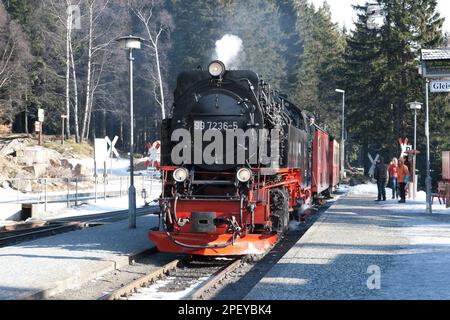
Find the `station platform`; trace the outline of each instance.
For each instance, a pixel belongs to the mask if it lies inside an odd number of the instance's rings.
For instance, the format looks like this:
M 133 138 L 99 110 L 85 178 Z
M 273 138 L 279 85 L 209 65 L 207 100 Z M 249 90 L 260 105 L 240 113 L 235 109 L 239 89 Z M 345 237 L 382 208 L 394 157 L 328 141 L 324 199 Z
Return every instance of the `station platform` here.
M 450 299 L 450 210 L 444 208 L 431 215 L 426 214 L 424 205 L 411 202 L 400 204 L 394 200 L 380 203 L 374 202 L 375 197 L 359 195 L 346 195 L 335 202 L 328 211 L 324 213 L 302 238 L 260 281 L 244 299 L 249 300 L 380 300 L 417 300 Z
M 133 230 L 128 229 L 128 220 L 112 223 L 35 240 L 8 247 L 0 248 L 0 300 L 44 299 L 68 289 L 74 289 L 89 281 L 129 264 L 130 259 L 152 248 L 153 244 L 147 238 L 148 229 L 158 225 L 158 218 L 152 215 L 137 217 L 137 228 Z

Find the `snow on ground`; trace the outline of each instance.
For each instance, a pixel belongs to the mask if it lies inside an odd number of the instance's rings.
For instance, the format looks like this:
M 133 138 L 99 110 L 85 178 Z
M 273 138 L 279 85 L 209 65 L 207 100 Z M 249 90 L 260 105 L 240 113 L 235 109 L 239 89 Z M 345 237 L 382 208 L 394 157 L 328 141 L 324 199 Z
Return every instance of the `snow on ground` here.
M 78 207 L 67 208 L 65 203 L 47 203 L 47 212 L 41 214 L 40 218 L 59 218 L 71 216 L 87 215 L 127 209 L 128 205 L 127 190 L 128 187 L 124 179 L 121 189 L 123 193 L 124 197 L 108 198 L 103 201 L 103 185 L 98 185 L 98 198 L 95 204 L 95 200 L 85 201 L 79 201 L 86 204 Z M 0 221 L 14 217 L 21 209 L 21 202 L 27 202 L 40 203 L 43 212 L 44 204 L 44 195 L 39 193 L 33 194 L 24 194 L 10 188 L 0 188 L 0 204 L 2 208 L 0 212 Z M 156 199 L 161 195 L 161 182 L 157 181 L 143 180 L 137 179 L 135 183 L 137 191 L 136 197 L 138 207 L 145 204 L 141 196 L 141 191 L 144 187 L 148 193 L 147 201 L 151 202 Z M 119 182 L 115 182 L 107 185 L 107 192 L 120 190 Z M 67 191 L 49 192 L 48 195 L 66 195 Z M 79 190 L 82 192 L 95 192 L 93 188 L 86 190 Z M 76 191 L 72 190 L 71 195 Z
M 112 162 L 107 160 L 107 171 L 109 175 L 105 189 L 103 182 L 103 168 L 98 168 L 97 172 L 99 176 L 97 190 L 99 199 L 101 198 L 104 191 L 110 192 L 115 191 L 127 195 L 129 171 L 129 160 L 125 159 L 115 159 Z M 25 193 L 20 192 L 9 187 L 5 188 L 0 187 L 0 204 L 2 207 L 0 214 L 0 221 L 14 217 L 21 209 L 21 203 L 43 203 L 45 200 L 44 187 L 42 186 L 41 192 Z M 161 192 L 161 182 L 158 178 L 157 174 L 145 170 L 136 172 L 135 184 L 137 191 L 137 198 L 141 198 L 140 191 L 145 188 L 149 194 L 148 201 L 158 198 Z M 104 206 L 98 204 L 92 208 L 87 206 L 85 211 L 89 214 L 103 212 L 125 209 L 129 202 L 122 197 L 115 205 L 116 199 L 108 198 Z M 84 159 L 71 159 L 69 161 L 74 167 L 79 164 L 88 169 L 94 170 L 94 161 L 89 157 Z M 78 182 L 78 192 L 83 193 L 94 193 L 95 190 L 93 177 L 89 183 Z M 49 204 L 47 206 L 48 211 L 51 215 L 61 210 L 62 204 Z M 67 192 L 64 186 L 64 190 L 48 192 L 47 196 L 65 196 Z M 68 212 L 63 216 L 78 215 L 83 214 L 81 208 L 76 209 Z M 69 187 L 71 195 L 74 195 L 76 190 L 75 183 L 71 183 Z
M 77 207 L 65 208 L 54 211 L 50 211 L 46 214 L 46 218 L 56 219 L 61 218 L 76 216 L 91 215 L 96 214 L 107 213 L 107 212 L 124 210 L 128 209 L 128 196 L 118 198 L 107 198 L 106 200 L 98 199 L 96 203 L 93 201 L 81 205 Z M 144 200 L 137 194 L 136 203 L 137 208 L 143 207 L 145 204 Z M 155 199 L 160 195 L 155 193 L 154 193 Z M 156 203 L 151 203 L 151 205 L 156 205 Z
M 124 210 L 128 209 L 128 196 L 123 196 L 125 197 L 108 198 L 105 200 L 102 198 L 97 199 L 97 203 L 93 200 L 84 203 L 77 207 L 66 208 L 62 210 L 60 209 L 53 211 L 50 210 L 47 215 L 52 218 L 60 218 L 76 216 L 89 215 L 109 212 L 114 211 Z M 161 194 L 161 185 L 158 187 L 154 187 L 150 195 L 149 193 L 146 200 L 152 206 L 156 206 L 157 202 L 152 201 L 159 198 Z M 137 208 L 143 207 L 145 205 L 145 201 L 138 192 L 136 195 L 136 204 Z
M 391 199 L 392 195 L 392 188 L 386 188 L 387 202 L 381 202 L 380 204 L 383 209 L 396 211 L 397 210 L 405 210 L 411 213 L 424 213 L 426 210 L 426 193 L 423 191 L 418 191 L 417 196 L 415 200 L 406 198 L 406 203 L 402 204 L 398 203 L 398 199 Z M 364 184 L 351 187 L 345 186 L 342 190 L 348 190 L 347 194 L 350 195 L 373 196 L 375 201 L 378 194 L 377 184 L 369 184 Z M 450 214 L 450 207 L 448 210 L 444 204 L 441 205 L 436 198 L 433 205 L 433 213 L 440 214 Z
M 160 289 L 164 288 L 176 278 L 170 277 L 169 278 L 161 280 L 157 282 L 153 285 L 147 288 L 140 288 L 137 293 L 127 299 L 132 300 L 180 300 L 185 299 L 197 289 L 202 285 L 202 283 L 208 279 L 207 277 L 200 278 L 189 287 L 181 291 L 165 291 Z
M 129 171 L 130 161 L 129 159 L 119 158 L 121 159 L 108 160 L 106 161 L 107 173 L 111 176 L 129 176 Z M 68 160 L 74 167 L 79 164 L 80 164 L 84 167 L 94 171 L 94 159 L 90 158 L 86 158 L 82 159 L 74 159 Z M 97 164 L 97 171 L 98 175 L 102 176 L 104 172 L 103 164 Z M 150 175 L 149 171 L 145 170 L 143 171 L 135 171 L 135 175 Z M 146 158 L 139 160 L 142 161 L 146 161 Z
M 17 201 L 18 196 L 17 194 L 18 192 L 10 187 L 8 186 L 9 187 L 5 188 L 0 187 L 0 203 L 4 202 Z M 23 193 L 22 194 L 23 196 Z
M 108 174 L 112 173 L 112 175 L 117 176 L 125 176 L 129 175 L 128 168 L 129 170 L 130 161 L 126 159 L 115 159 L 111 161 L 111 160 L 106 161 L 107 170 Z M 90 158 L 86 158 L 82 159 L 74 159 L 68 160 L 74 167 L 79 164 L 88 169 L 94 170 L 94 159 Z M 98 175 L 103 175 L 104 171 L 103 164 L 98 164 L 97 171 Z M 111 169 L 112 166 L 112 171 Z
M 5 188 L 0 187 L 0 204 L 4 204 L 11 203 L 9 204 L 32 202 L 43 202 L 45 198 L 44 185 L 42 184 L 41 188 L 42 190 L 29 193 L 20 192 L 9 187 Z M 128 177 L 112 177 L 107 178 L 106 187 L 106 192 L 110 192 L 114 191 L 118 192 L 127 193 L 128 184 Z M 161 189 L 161 182 L 158 178 L 154 178 L 146 176 L 135 176 L 135 185 L 138 190 L 144 189 L 149 190 L 154 188 Z M 92 179 L 85 180 L 88 182 L 78 182 L 78 193 L 95 193 L 95 181 L 93 177 Z M 48 191 L 47 196 L 67 196 L 67 190 L 65 184 L 60 191 Z M 98 178 L 97 191 L 100 197 L 104 190 L 103 178 Z M 74 195 L 76 191 L 76 186 L 75 181 L 72 181 L 69 186 L 71 195 Z
M 350 195 L 377 195 L 378 193 L 377 186 L 374 184 L 363 184 L 359 185 L 351 187 L 347 187 L 348 193 Z M 388 190 L 385 191 L 388 192 Z

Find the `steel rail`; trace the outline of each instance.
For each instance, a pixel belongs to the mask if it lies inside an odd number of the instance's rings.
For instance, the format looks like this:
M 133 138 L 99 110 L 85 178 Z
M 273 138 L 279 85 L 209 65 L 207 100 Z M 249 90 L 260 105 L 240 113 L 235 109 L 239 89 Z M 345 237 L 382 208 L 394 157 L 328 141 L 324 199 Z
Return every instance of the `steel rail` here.
M 24 230 L 23 232 L 14 234 L 14 235 L 4 237 L 0 237 L 0 247 L 8 246 L 9 245 L 31 239 L 32 238 L 38 237 L 40 238 L 53 235 L 57 232 L 57 233 L 61 233 L 73 231 L 78 229 L 82 229 L 86 227 L 86 223 L 74 222 L 70 222 L 63 225 L 53 226 L 43 229 L 28 231 Z
M 206 294 L 214 289 L 218 285 L 226 278 L 228 274 L 241 267 L 243 263 L 243 259 L 239 259 L 232 262 L 220 270 L 217 271 L 207 280 L 194 292 L 186 300 L 201 300 Z
M 165 275 L 169 273 L 170 271 L 174 270 L 178 267 L 181 262 L 180 260 L 175 260 L 162 267 L 157 270 L 147 274 L 140 278 L 109 294 L 102 297 L 98 300 L 118 300 L 122 297 L 132 294 L 138 289 L 161 278 Z
M 19 229 L 11 231 L 6 231 L 0 232 L 0 247 L 4 247 L 13 244 L 36 238 L 41 238 L 54 235 L 55 233 L 59 234 L 89 227 L 89 224 L 99 224 L 108 222 L 104 220 L 112 220 L 117 218 L 117 216 L 124 215 L 124 219 L 128 213 L 128 210 L 121 210 L 119 211 L 114 211 L 105 213 L 82 216 L 71 217 L 49 220 L 50 224 L 38 227 L 23 229 Z M 155 213 L 160 209 L 156 208 L 148 207 L 146 208 L 141 208 L 137 209 L 138 216 Z
M 120 215 L 127 215 L 129 211 L 128 212 L 128 208 L 123 210 L 114 211 L 108 212 L 95 214 L 70 217 L 52 219 L 48 221 L 55 222 L 78 221 L 96 222 L 108 219 Z M 137 209 L 137 214 L 141 215 L 150 214 L 154 214 L 159 212 L 159 207 L 146 207 Z

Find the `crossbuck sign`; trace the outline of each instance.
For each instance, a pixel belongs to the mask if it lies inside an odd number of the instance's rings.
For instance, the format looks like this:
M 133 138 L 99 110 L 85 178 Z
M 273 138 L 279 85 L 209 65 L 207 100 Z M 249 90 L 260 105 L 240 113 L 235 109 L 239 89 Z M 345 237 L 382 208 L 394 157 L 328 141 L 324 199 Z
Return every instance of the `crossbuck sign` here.
M 377 154 L 374 160 L 369 152 L 368 154 L 369 160 L 371 161 L 372 165 L 369 171 L 369 176 L 372 177 L 374 176 L 376 166 L 376 162 L 379 160 L 380 156 L 381 155 Z
M 116 135 L 115 137 L 112 141 L 108 138 L 110 137 L 105 137 L 106 143 L 107 141 L 108 149 L 107 154 L 109 155 L 112 160 L 114 158 L 114 154 L 118 159 L 120 157 L 118 152 L 115 147 L 116 144 L 119 138 Z

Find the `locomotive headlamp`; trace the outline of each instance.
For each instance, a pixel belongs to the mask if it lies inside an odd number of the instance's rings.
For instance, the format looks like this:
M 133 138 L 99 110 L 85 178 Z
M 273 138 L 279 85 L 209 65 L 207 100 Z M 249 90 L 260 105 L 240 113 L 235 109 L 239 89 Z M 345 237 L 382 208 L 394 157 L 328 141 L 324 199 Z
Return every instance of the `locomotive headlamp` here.
M 244 183 L 249 181 L 250 180 L 252 176 L 252 172 L 250 169 L 246 168 L 241 168 L 243 169 L 238 170 L 237 174 L 237 178 L 240 182 Z
M 218 60 L 217 60 L 215 61 L 214 61 L 210 64 L 208 69 L 211 76 L 216 77 L 223 77 L 226 71 L 226 68 L 224 63 Z
M 186 178 L 187 180 L 189 174 L 187 169 L 183 168 L 177 168 L 173 173 L 173 177 L 175 181 L 180 183 L 186 181 Z

